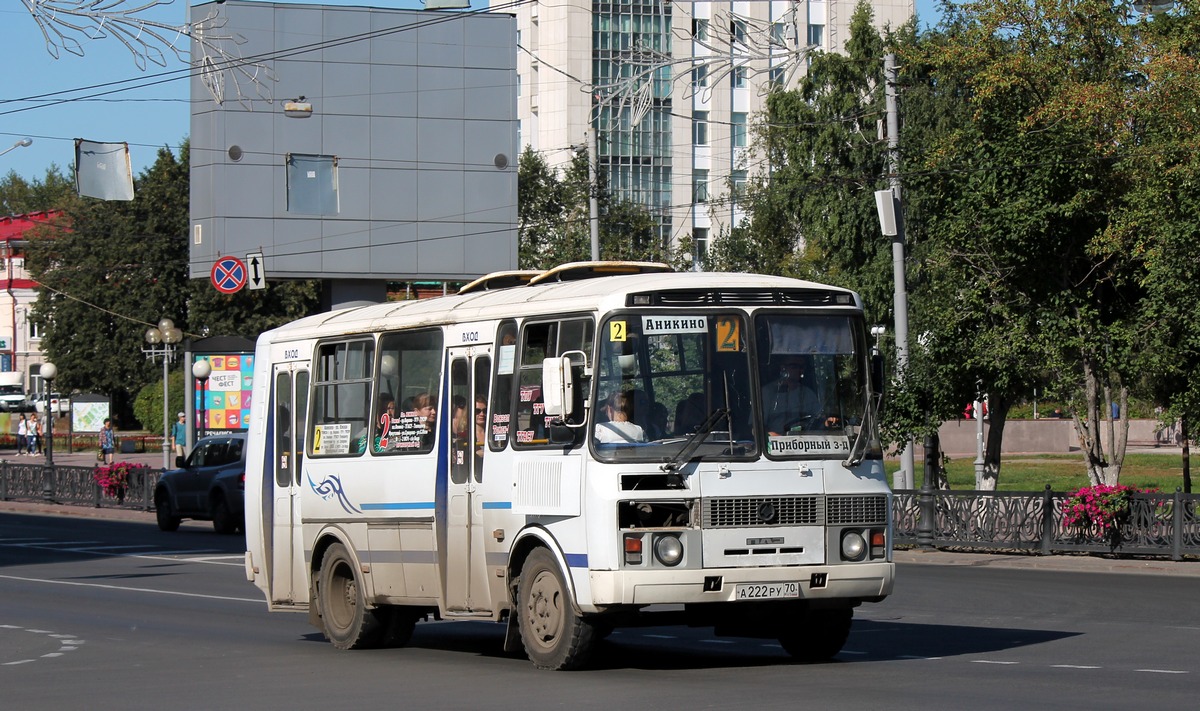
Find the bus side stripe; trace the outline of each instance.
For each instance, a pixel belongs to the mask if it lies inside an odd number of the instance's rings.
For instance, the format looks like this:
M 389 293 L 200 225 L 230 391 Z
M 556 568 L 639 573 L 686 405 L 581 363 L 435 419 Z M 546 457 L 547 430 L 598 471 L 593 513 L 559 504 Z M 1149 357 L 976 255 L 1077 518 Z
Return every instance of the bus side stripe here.
M 567 565 L 572 568 L 588 568 L 588 556 L 585 554 L 568 554 L 570 553 L 564 555 Z
M 486 510 L 491 509 L 503 509 L 507 510 L 512 508 L 512 501 L 484 501 L 482 504 L 482 509 Z
M 397 502 L 365 503 L 361 504 L 361 509 L 365 511 L 370 510 L 423 510 L 427 509 L 431 510 L 435 508 L 435 502 Z

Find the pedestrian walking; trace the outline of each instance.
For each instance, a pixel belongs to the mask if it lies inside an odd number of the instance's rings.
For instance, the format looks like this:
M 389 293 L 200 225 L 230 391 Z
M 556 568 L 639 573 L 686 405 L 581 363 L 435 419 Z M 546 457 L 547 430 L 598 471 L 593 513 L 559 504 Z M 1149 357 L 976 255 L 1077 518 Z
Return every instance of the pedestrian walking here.
M 27 446 L 28 426 L 28 422 L 25 414 L 19 414 L 18 418 L 17 437 L 17 449 L 16 456 L 24 456 Z
M 27 424 L 27 452 L 31 457 L 40 450 L 39 438 L 41 431 L 41 424 L 39 419 L 35 413 L 30 415 L 29 421 Z

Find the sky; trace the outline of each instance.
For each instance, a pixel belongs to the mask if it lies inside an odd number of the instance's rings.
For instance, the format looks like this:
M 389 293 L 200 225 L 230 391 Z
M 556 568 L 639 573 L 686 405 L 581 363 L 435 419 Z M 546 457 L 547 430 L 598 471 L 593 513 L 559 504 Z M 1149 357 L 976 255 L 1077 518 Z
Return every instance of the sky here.
M 21 2 L 6 0 L 0 10 L 0 93 L 0 153 L 27 137 L 34 141 L 27 147 L 16 147 L 0 156 L 0 176 L 13 171 L 28 180 L 42 179 L 53 164 L 66 176 L 74 160 L 74 139 L 128 143 L 135 177 L 153 163 L 158 149 L 165 146 L 176 152 L 189 133 L 189 91 L 183 62 L 166 53 L 166 67 L 147 62 L 144 72 L 138 65 L 133 54 L 115 39 L 80 39 L 82 56 L 60 50 L 57 60 L 47 50 L 47 43 L 39 28 Z M 138 15 L 173 27 L 186 23 L 188 11 L 186 0 L 176 0 Z M 423 7 L 415 0 L 382 1 L 326 0 L 309 4 L 372 6 L 413 9 Z M 925 26 L 937 20 L 937 0 L 916 0 L 917 13 Z M 128 0 L 131 8 L 144 3 Z

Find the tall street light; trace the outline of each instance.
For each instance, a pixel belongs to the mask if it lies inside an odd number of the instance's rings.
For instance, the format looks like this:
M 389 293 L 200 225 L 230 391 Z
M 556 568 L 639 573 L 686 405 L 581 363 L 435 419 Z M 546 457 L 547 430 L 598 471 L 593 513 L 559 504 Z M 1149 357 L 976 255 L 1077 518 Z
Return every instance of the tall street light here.
M 157 327 L 152 327 L 145 332 L 145 339 L 150 347 L 141 349 L 147 358 L 153 360 L 161 357 L 163 366 L 163 438 L 162 445 L 164 470 L 171 469 L 169 435 L 170 419 L 169 414 L 168 389 L 169 364 L 174 358 L 176 344 L 182 340 L 182 331 L 176 327 L 172 319 L 164 317 L 158 323 Z
M 27 147 L 31 145 L 33 141 L 31 138 L 26 137 L 16 141 L 13 145 L 6 149 L 0 151 L 0 157 L 20 147 Z
M 49 396 L 46 400 L 47 405 L 46 410 L 49 425 L 47 432 L 46 458 L 43 470 L 43 498 L 48 501 L 53 499 L 54 486 L 53 443 L 54 418 L 52 410 L 49 406 Z M 48 384 L 47 393 L 52 392 L 52 383 L 57 374 L 57 368 L 53 363 L 45 362 L 40 366 L 39 372 L 41 376 Z
M 47 422 L 46 461 L 47 466 L 53 466 L 54 409 L 50 405 L 50 395 L 53 391 L 53 382 L 57 375 L 57 366 L 51 362 L 43 362 L 39 369 L 39 377 L 46 382 L 45 409 Z
M 206 433 L 205 404 L 205 385 L 212 372 L 212 368 L 207 358 L 202 358 L 194 363 L 192 367 L 192 374 L 200 383 L 200 394 L 199 421 L 197 424 L 197 433 L 198 437 L 203 437 Z

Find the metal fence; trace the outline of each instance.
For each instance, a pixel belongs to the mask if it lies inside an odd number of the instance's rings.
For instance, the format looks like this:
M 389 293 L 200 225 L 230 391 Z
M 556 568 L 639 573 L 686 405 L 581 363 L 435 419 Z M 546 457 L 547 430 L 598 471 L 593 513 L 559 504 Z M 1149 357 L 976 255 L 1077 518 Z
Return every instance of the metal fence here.
M 154 468 L 140 468 L 131 473 L 126 486 L 119 490 L 107 493 L 95 480 L 95 467 L 54 465 L 32 462 L 14 462 L 5 460 L 0 463 L 0 500 L 46 501 L 64 504 L 149 511 L 153 509 L 153 492 L 162 471 Z
M 893 501 L 894 539 L 896 544 L 984 550 L 1005 549 L 1049 554 L 1062 552 L 1115 553 L 1134 556 L 1167 556 L 1178 561 L 1186 555 L 1200 555 L 1200 520 L 1196 517 L 1200 495 L 1181 493 L 1138 493 L 1131 496 L 1128 516 L 1122 518 L 1115 534 L 1110 535 L 1098 528 L 1083 529 L 1066 525 L 1062 508 L 1070 493 L 1052 491 L 1048 485 L 1043 492 L 953 491 L 896 490 Z

